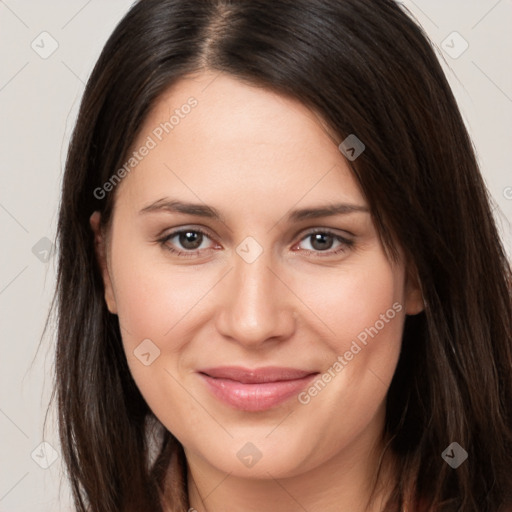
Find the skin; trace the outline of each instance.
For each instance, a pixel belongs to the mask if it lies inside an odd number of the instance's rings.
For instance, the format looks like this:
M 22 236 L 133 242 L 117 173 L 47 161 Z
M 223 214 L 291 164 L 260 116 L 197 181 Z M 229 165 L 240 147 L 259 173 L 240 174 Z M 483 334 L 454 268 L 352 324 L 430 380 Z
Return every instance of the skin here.
M 381 448 L 386 394 L 397 364 L 405 315 L 418 313 L 423 308 L 419 288 L 407 278 L 405 265 L 388 261 L 369 212 L 361 211 L 298 221 L 287 221 L 290 210 L 343 203 L 369 208 L 335 140 L 317 116 L 297 101 L 240 82 L 232 77 L 205 72 L 179 81 L 158 100 L 132 147 L 139 148 L 156 127 L 192 96 L 199 102 L 117 186 L 113 219 L 106 234 L 99 229 L 99 212 L 91 217 L 109 310 L 119 316 L 127 360 L 134 379 L 154 414 L 181 441 L 187 456 L 190 505 L 198 511 L 221 512 L 274 510 L 280 512 L 301 510 L 349 512 L 380 509 L 392 478 L 392 465 L 385 464 L 375 501 L 366 508 Z M 195 371 L 201 368 L 235 364 L 251 368 L 274 365 L 324 372 L 350 348 L 357 335 L 377 322 L 396 302 L 402 308 L 307 405 L 294 398 L 265 412 L 238 411 L 213 396 Z M 141 213 L 144 208 L 164 198 L 210 205 L 222 213 L 223 221 L 163 210 Z M 200 228 L 208 232 L 195 250 L 183 245 L 177 235 L 166 242 L 157 241 L 178 228 Z M 235 250 L 250 235 L 264 250 L 254 262 L 248 264 Z M 151 339 L 161 354 L 147 367 L 133 353 L 144 339 Z M 312 228 L 322 228 L 353 242 L 349 246 L 333 238 L 321 251 L 310 234 Z M 261 452 L 261 459 L 250 468 L 242 464 L 236 453 L 249 441 Z M 197 254 L 191 258 L 170 253 L 169 247 Z

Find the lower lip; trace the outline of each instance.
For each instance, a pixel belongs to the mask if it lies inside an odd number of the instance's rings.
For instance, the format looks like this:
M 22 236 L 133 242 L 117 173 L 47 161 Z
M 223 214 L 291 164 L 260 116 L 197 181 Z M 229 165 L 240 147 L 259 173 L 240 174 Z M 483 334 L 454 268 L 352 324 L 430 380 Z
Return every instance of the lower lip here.
M 280 404 L 293 396 L 298 394 L 317 374 L 311 374 L 302 378 L 290 380 L 264 383 L 246 384 L 236 381 L 228 379 L 214 378 L 204 374 L 200 374 L 212 393 L 220 400 L 237 409 L 245 411 L 250 411 L 254 412 L 267 410 Z

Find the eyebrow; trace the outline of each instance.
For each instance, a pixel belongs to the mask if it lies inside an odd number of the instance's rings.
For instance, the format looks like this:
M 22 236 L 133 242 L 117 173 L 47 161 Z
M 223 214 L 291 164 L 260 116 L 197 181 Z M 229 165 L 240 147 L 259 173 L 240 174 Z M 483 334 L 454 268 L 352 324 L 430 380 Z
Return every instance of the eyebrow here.
M 360 212 L 369 213 L 369 209 L 365 206 L 343 203 L 327 205 L 324 206 L 299 209 L 292 211 L 288 216 L 288 221 L 299 221 L 307 219 L 312 219 L 316 218 Z
M 225 223 L 225 220 L 218 210 L 211 206 L 205 204 L 191 203 L 176 200 L 172 200 L 164 198 L 157 201 L 143 208 L 139 213 L 142 214 L 164 211 L 172 213 L 180 213 L 185 214 L 218 220 Z M 338 215 L 360 212 L 368 213 L 369 209 L 365 206 L 345 203 L 338 203 L 340 204 L 323 205 L 319 207 L 312 207 L 293 210 L 287 217 L 287 222 L 295 222 L 303 220 Z
M 180 213 L 214 219 L 224 222 L 223 216 L 213 207 L 203 204 L 182 202 L 184 201 L 171 200 L 163 198 L 143 208 L 139 213 L 141 214 L 164 211 L 172 213 Z

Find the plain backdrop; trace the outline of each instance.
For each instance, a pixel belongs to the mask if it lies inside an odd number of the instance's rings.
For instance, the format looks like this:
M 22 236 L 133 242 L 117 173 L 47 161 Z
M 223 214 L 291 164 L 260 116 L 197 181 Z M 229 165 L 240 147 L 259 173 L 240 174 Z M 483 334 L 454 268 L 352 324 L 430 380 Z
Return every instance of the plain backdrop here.
M 51 251 L 54 238 L 60 187 L 67 145 L 86 80 L 106 40 L 132 2 L 124 0 L 0 0 L 0 142 L 1 146 L 0 187 L 1 260 L 0 271 L 1 350 L 0 425 L 0 512 L 45 512 L 70 511 L 69 489 L 64 478 L 53 413 L 49 415 L 45 433 L 43 425 L 52 387 L 54 338 L 51 328 L 38 349 L 55 282 L 55 254 Z M 512 144 L 510 133 L 512 110 L 512 42 L 510 31 L 512 16 L 512 0 L 403 0 L 435 44 L 475 144 L 484 177 L 495 202 L 494 209 L 510 255 L 512 240 L 510 222 L 512 218 Z

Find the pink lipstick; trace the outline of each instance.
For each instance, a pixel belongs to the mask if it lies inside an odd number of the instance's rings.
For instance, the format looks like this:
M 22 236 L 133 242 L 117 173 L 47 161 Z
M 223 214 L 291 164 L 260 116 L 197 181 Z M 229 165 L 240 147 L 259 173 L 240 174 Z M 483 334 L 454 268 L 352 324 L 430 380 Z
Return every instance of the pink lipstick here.
M 219 367 L 202 369 L 197 371 L 215 397 L 236 409 L 255 412 L 269 409 L 282 403 L 291 397 L 296 395 L 319 373 L 292 368 L 276 367 L 266 367 L 254 369 L 249 369 L 237 366 Z

